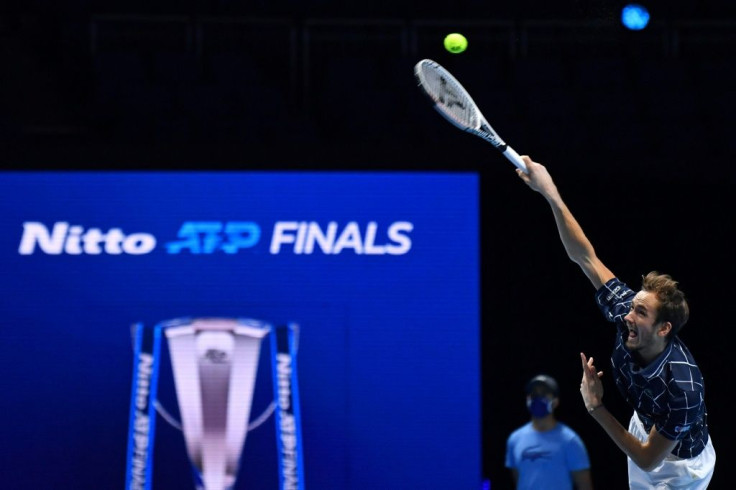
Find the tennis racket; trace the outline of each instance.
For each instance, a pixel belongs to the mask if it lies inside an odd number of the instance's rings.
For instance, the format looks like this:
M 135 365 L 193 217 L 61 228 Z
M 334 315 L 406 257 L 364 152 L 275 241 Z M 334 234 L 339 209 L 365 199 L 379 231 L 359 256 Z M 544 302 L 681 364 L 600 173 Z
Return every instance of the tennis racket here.
M 514 149 L 506 144 L 484 117 L 468 92 L 452 74 L 439 64 L 429 59 L 424 59 L 416 64 L 414 70 L 419 86 L 432 101 L 435 109 L 451 123 L 462 130 L 475 135 L 489 142 L 517 167 L 528 174 L 527 166 Z

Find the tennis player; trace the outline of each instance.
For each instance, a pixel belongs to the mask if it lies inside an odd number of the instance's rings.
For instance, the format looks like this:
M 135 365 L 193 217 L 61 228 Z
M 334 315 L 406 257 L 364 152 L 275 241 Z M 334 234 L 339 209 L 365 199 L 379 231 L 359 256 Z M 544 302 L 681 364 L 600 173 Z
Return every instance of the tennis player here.
M 586 409 L 628 458 L 629 489 L 706 489 L 713 475 L 716 457 L 709 433 L 702 375 L 694 358 L 677 334 L 688 320 L 689 310 L 687 302 L 677 283 L 669 275 L 652 272 L 644 276 L 641 290 L 636 292 L 614 275 L 598 258 L 592 245 L 563 200 L 547 169 L 523 155 L 529 174 L 516 170 L 522 180 L 546 199 L 552 210 L 561 240 L 570 259 L 578 264 L 596 289 L 595 300 L 607 319 L 616 325 L 617 333 L 611 361 L 616 386 L 634 411 L 627 431 L 603 404 L 603 385 L 593 359 L 581 354 L 583 374 L 580 390 Z

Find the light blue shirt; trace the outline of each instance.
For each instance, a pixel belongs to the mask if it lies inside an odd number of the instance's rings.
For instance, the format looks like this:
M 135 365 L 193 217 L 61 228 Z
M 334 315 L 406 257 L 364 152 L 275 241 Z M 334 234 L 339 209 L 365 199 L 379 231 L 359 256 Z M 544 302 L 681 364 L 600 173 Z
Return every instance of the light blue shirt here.
M 535 430 L 530 422 L 511 433 L 507 440 L 505 467 L 517 469 L 519 476 L 517 490 L 570 490 L 574 488 L 571 472 L 589 469 L 590 463 L 586 448 L 582 440 L 571 428 L 560 422 L 551 430 L 542 432 Z

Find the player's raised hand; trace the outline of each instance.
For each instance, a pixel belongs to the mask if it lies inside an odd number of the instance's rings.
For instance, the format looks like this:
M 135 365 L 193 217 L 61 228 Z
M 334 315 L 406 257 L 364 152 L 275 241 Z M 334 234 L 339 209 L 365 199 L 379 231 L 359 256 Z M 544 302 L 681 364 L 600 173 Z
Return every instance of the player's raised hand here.
M 580 389 L 586 408 L 590 413 L 602 405 L 602 399 L 604 392 L 603 385 L 600 378 L 603 376 L 603 371 L 597 371 L 595 366 L 593 357 L 587 358 L 584 353 L 580 354 L 583 370 L 583 374 Z

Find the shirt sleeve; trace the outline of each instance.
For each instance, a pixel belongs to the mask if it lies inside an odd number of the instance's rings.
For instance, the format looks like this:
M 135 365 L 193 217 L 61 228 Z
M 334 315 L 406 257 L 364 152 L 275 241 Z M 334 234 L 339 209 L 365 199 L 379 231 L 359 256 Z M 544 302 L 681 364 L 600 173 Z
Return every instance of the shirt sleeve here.
M 577 471 L 589 469 L 590 465 L 589 457 L 585 446 L 581 438 L 576 433 L 572 436 L 566 445 L 566 456 L 568 467 L 571 471 Z
M 602 286 L 598 290 L 595 295 L 595 300 L 601 311 L 609 322 L 618 323 L 622 323 L 625 315 L 629 312 L 635 292 L 624 283 L 617 278 L 612 278 Z
M 505 467 L 510 469 L 517 467 L 517 463 L 514 459 L 515 434 L 513 434 L 507 439 L 506 446 L 505 463 Z

